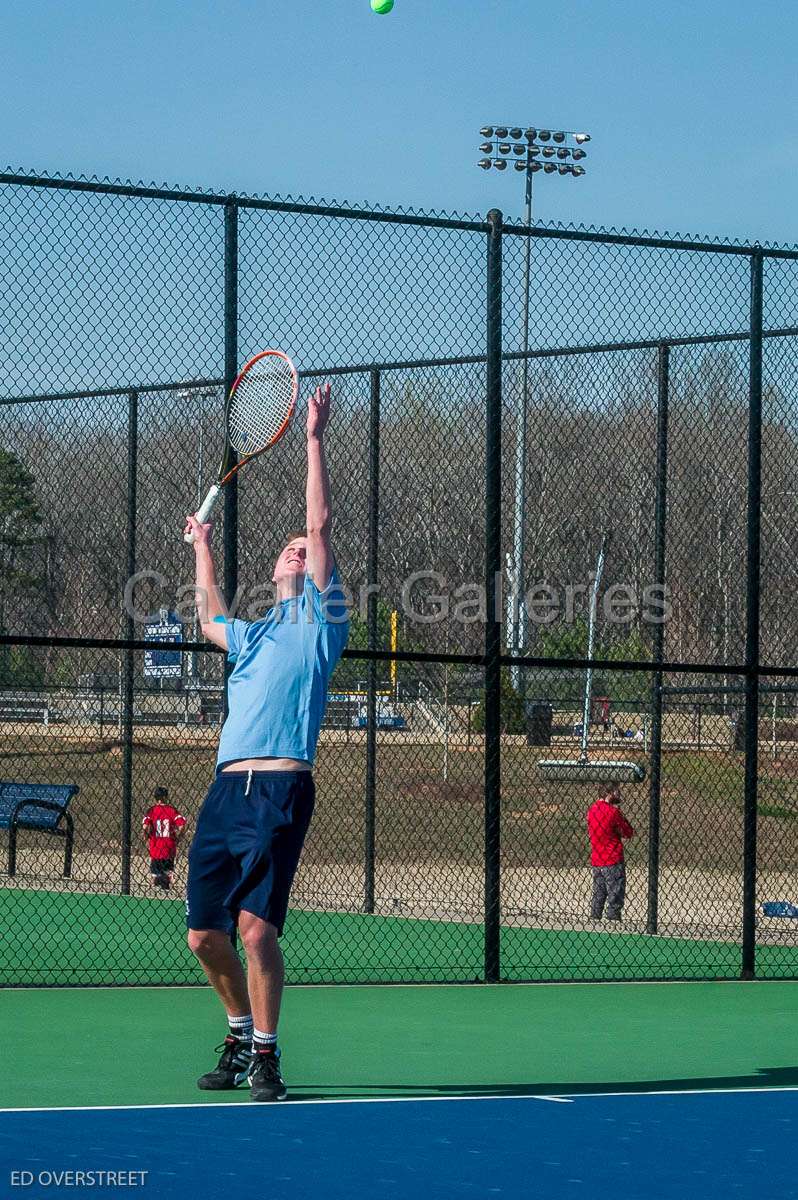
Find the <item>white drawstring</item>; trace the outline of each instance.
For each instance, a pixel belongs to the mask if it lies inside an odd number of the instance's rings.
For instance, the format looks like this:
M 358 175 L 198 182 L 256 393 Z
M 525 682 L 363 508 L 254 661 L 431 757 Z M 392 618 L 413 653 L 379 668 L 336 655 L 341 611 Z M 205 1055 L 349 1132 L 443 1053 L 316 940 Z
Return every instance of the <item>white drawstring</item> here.
M 253 774 L 253 770 L 249 769 L 247 773 L 247 781 L 244 794 L 246 796 L 248 796 L 250 792 Z

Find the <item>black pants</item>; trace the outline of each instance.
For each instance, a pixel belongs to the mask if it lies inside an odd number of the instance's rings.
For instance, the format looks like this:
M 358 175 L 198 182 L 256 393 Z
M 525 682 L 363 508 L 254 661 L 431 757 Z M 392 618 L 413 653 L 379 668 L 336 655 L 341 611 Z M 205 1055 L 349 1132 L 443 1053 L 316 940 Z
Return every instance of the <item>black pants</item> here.
M 175 862 L 174 858 L 156 859 L 151 858 L 150 863 L 150 871 L 153 876 L 165 875 L 174 871 Z
M 611 866 L 601 867 L 593 867 L 593 888 L 591 914 L 592 919 L 601 919 L 606 906 L 606 918 L 612 920 L 620 920 L 625 896 L 626 881 L 625 864 L 622 862 Z

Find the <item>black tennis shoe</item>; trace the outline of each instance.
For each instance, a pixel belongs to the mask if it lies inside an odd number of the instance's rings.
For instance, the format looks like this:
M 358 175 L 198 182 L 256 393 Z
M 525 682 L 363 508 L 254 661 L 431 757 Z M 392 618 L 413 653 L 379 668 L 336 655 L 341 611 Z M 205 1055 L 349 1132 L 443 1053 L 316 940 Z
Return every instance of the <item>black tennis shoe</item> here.
M 222 1052 L 216 1068 L 197 1079 L 197 1086 L 204 1090 L 223 1090 L 235 1088 L 246 1080 L 252 1057 L 251 1042 L 228 1035 L 220 1045 L 215 1048 L 215 1052 Z
M 247 1076 L 247 1081 L 251 1089 L 251 1098 L 256 1101 L 280 1101 L 286 1099 L 287 1095 L 286 1087 L 280 1071 L 280 1052 L 278 1048 L 274 1052 L 266 1054 L 253 1053 Z

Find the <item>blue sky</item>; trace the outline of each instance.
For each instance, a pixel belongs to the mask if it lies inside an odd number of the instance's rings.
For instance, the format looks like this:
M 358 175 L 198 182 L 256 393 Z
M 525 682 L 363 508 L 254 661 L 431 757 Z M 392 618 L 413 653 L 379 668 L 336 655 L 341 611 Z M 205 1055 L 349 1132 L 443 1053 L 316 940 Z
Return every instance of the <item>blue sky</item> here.
M 509 216 L 521 212 L 523 184 L 516 175 L 478 171 L 478 126 L 487 121 L 518 121 L 589 130 L 593 135 L 586 177 L 541 179 L 536 196 L 537 218 L 795 243 L 798 206 L 798 95 L 794 54 L 798 39 L 797 7 L 785 1 L 716 0 L 602 0 L 541 4 L 520 0 L 399 0 L 389 16 L 372 15 L 368 0 L 100 0 L 5 0 L 0 48 L 0 155 L 10 165 L 262 193 L 284 193 L 478 213 L 499 205 Z

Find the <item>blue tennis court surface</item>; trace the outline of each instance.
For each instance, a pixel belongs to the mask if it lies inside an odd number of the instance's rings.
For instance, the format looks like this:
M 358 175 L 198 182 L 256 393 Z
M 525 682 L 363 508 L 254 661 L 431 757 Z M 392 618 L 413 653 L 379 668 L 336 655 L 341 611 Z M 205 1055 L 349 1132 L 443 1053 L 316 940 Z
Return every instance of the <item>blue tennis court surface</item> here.
M 479 1099 L 289 1102 L 283 1105 L 238 1104 L 101 1109 L 20 1110 L 3 1112 L 0 1119 L 3 1195 L 52 1196 L 87 1186 L 92 1194 L 130 1193 L 173 1200 L 259 1196 L 279 1200 L 320 1197 L 330 1200 L 546 1196 L 550 1200 L 583 1194 L 636 1198 L 798 1197 L 796 1138 L 798 1131 L 798 1090 L 789 1088 L 721 1092 L 600 1094 L 565 1097 L 518 1097 Z M 107 1181 L 98 1171 L 118 1173 Z

